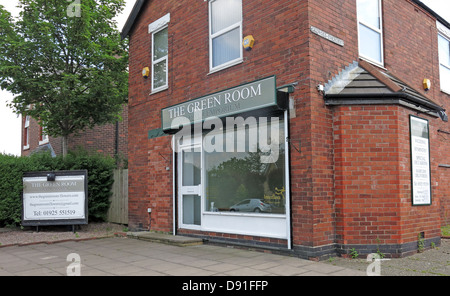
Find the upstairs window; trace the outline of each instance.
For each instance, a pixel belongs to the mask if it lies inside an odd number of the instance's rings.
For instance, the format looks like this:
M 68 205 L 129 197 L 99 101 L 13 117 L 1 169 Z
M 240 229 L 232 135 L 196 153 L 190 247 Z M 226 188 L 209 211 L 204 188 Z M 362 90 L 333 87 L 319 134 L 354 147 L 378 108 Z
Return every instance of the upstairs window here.
M 168 24 L 170 21 L 170 14 L 168 14 L 149 25 L 149 31 L 152 35 L 152 67 L 151 71 L 152 87 L 151 91 L 154 93 L 168 88 Z
M 23 138 L 23 150 L 25 150 L 29 149 L 29 135 L 30 121 L 30 117 L 28 114 L 25 119 L 24 127 Z
M 441 90 L 445 92 L 450 94 L 450 29 L 448 29 L 442 25 L 438 24 L 439 33 L 438 36 L 439 58 L 440 70 L 440 84 Z
M 213 72 L 236 64 L 242 61 L 243 52 L 242 51 L 242 0 L 209 0 L 209 32 L 210 54 L 210 71 Z
M 49 141 L 48 135 L 44 132 L 44 129 L 42 125 L 40 125 L 39 128 L 39 145 L 47 144 Z
M 382 0 L 357 0 L 358 35 L 359 49 L 359 56 L 373 63 L 383 66 L 384 62 L 383 53 L 383 43 L 382 20 Z

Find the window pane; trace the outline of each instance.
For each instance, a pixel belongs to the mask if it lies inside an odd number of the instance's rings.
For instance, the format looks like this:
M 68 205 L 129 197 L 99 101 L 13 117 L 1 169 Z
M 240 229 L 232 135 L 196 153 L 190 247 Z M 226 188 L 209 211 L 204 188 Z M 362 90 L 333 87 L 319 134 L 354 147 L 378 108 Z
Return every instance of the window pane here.
M 440 63 L 450 67 L 450 41 L 449 41 L 440 35 L 438 35 L 439 49 L 439 57 Z
M 196 152 L 183 150 L 183 178 L 182 182 L 183 186 L 198 186 L 201 182 L 201 152 Z
M 447 68 L 441 65 L 440 68 L 440 79 L 441 89 L 447 91 L 445 92 L 450 92 L 450 69 Z
M 240 56 L 240 48 L 241 44 L 240 39 L 240 27 L 235 29 L 217 37 L 212 40 L 212 44 L 213 50 L 212 48 L 213 60 L 213 67 L 216 67 L 220 65 L 239 58 Z
M 206 182 L 205 210 L 215 212 L 236 212 L 285 214 L 286 195 L 285 190 L 286 179 L 285 175 L 284 126 L 282 116 L 275 121 L 268 117 L 269 123 L 264 125 L 259 123 L 258 126 L 253 125 L 247 128 L 241 133 L 242 129 L 226 132 L 218 132 L 213 135 L 207 134 L 204 141 L 209 141 L 207 137 L 222 137 L 223 151 L 205 151 Z M 262 155 L 276 154 L 272 152 L 263 154 L 263 142 L 259 138 L 255 147 L 255 141 L 250 140 L 251 135 L 258 135 L 262 130 L 267 133 L 267 144 L 271 144 L 271 135 L 279 136 L 279 143 L 276 156 L 271 162 L 262 162 Z M 245 151 L 239 148 L 240 143 L 245 143 Z M 278 129 L 277 134 L 273 133 L 272 124 L 274 129 Z M 225 143 L 232 139 L 232 146 Z M 234 145 L 234 149 L 230 150 Z
M 168 61 L 164 60 L 154 65 L 153 80 L 153 89 L 168 85 L 167 84 L 166 78 L 167 66 L 167 62 Z
M 216 0 L 211 3 L 211 28 L 212 34 L 216 34 L 215 33 L 241 21 L 242 19 L 242 0 Z
M 155 61 L 165 56 L 167 56 L 168 52 L 168 29 L 166 28 L 154 34 L 154 47 L 153 60 Z
M 372 60 L 377 62 L 382 63 L 381 50 L 381 37 L 379 33 L 372 30 L 365 26 L 360 24 L 359 27 L 359 43 L 360 47 L 359 50 L 361 55 Z
M 201 201 L 200 196 L 194 195 L 183 195 L 183 202 L 182 200 L 183 208 L 183 224 L 186 224 L 201 225 Z
M 360 21 L 377 29 L 381 29 L 379 10 L 379 0 L 358 0 L 357 3 L 357 10 L 359 22 Z

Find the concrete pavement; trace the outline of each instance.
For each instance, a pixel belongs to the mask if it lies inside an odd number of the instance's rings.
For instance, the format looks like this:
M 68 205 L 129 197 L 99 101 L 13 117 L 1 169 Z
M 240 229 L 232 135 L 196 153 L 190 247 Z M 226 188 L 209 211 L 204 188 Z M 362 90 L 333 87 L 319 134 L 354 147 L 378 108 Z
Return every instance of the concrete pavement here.
M 158 243 L 123 237 L 116 237 L 81 241 L 72 241 L 49 244 L 40 244 L 24 246 L 13 246 L 0 248 L 0 276 L 63 276 L 67 275 L 98 276 L 114 275 L 119 276 L 262 276 L 366 276 L 365 272 L 349 269 L 342 267 L 280 255 L 205 244 L 181 246 Z

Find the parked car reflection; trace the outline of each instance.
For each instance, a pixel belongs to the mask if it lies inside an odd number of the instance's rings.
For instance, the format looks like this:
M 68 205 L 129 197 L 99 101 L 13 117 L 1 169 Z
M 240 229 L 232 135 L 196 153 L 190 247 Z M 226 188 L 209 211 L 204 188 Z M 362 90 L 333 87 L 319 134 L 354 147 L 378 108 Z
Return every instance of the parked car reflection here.
M 230 207 L 230 211 L 232 212 L 236 211 L 243 212 L 262 212 L 271 213 L 272 211 L 272 205 L 269 204 L 264 202 L 260 199 L 246 199 Z

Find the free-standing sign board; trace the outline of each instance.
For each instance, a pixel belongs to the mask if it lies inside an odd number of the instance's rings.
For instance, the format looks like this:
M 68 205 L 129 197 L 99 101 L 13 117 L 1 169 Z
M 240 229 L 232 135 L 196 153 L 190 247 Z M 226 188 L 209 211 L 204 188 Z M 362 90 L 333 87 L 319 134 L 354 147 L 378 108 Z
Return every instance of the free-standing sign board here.
M 431 205 L 431 184 L 430 161 L 429 125 L 426 119 L 419 118 L 411 115 L 410 120 L 411 148 L 411 163 L 412 185 L 412 205 Z
M 27 226 L 54 225 L 76 225 L 88 223 L 87 172 L 85 169 L 80 171 L 31 172 L 23 174 L 23 197 L 22 220 L 22 225 Z

